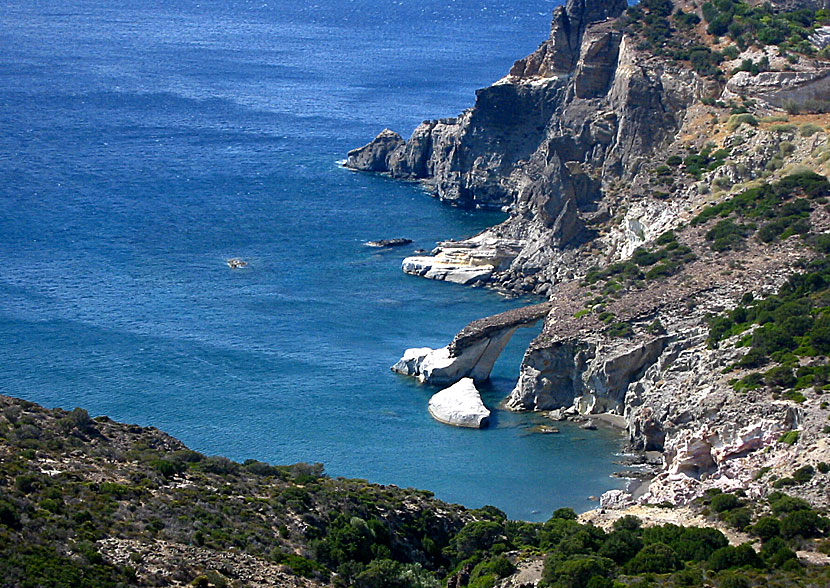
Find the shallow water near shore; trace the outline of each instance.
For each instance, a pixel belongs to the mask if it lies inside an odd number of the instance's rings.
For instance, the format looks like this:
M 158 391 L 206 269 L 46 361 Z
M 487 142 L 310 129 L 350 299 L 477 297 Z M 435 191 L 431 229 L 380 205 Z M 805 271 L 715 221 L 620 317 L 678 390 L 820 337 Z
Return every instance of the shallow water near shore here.
M 434 390 L 388 371 L 406 347 L 445 345 L 468 321 L 526 303 L 489 292 L 402 275 L 400 258 L 417 248 L 431 249 L 438 239 L 466 237 L 504 218 L 502 214 L 461 211 L 432 200 L 419 186 L 344 170 L 335 163 L 388 125 L 406 135 L 424 118 L 454 115 L 472 104 L 475 89 L 495 81 L 547 36 L 552 2 L 532 0 L 519 7 L 508 1 L 332 2 L 226 2 L 65 0 L 40 2 L 8 1 L 0 33 L 0 251 L 5 262 L 0 267 L 0 392 L 52 406 L 80 407 L 120 420 L 159 427 L 204 453 L 275 462 L 324 462 L 328 474 L 433 490 L 439 498 L 473 507 L 491 503 L 515 518 L 544 521 L 556 507 L 590 508 L 587 497 L 624 483 L 611 477 L 620 439 L 612 430 L 586 431 L 565 423 L 558 434 L 530 434 L 542 417 L 497 411 L 489 430 L 454 429 L 431 420 L 425 406 Z M 539 328 L 519 330 L 482 391 L 486 403 L 494 409 L 515 384 L 522 352 Z M 413 238 L 413 245 L 384 251 L 364 246 L 365 241 L 393 237 Z M 248 268 L 231 271 L 226 259 L 245 258 Z

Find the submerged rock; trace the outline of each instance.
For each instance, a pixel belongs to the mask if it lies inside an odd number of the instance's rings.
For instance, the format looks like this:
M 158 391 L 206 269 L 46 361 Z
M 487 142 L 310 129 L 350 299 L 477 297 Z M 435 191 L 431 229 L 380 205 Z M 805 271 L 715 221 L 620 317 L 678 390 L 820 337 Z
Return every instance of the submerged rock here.
M 248 267 L 248 262 L 240 258 L 231 258 L 226 260 L 227 265 L 232 269 L 242 269 Z
M 464 378 L 455 384 L 435 394 L 429 401 L 428 409 L 432 417 L 443 423 L 455 426 L 473 428 L 485 428 L 489 422 L 490 412 L 482 402 L 480 395 L 471 378 Z

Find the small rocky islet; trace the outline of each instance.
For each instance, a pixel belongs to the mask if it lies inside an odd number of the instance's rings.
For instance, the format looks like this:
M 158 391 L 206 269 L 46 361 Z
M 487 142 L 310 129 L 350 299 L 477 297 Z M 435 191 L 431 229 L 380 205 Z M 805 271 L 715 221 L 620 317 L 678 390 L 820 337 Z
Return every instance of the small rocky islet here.
M 493 363 L 515 329 L 543 321 L 542 333 L 530 344 L 505 408 L 591 422 L 609 418 L 625 428 L 627 449 L 661 456 L 656 474 L 636 493 L 614 490 L 601 496 L 601 509 L 580 515 L 560 508 L 546 524 L 510 521 L 494 507 L 472 510 L 434 500 L 430 492 L 327 477 L 318 463 L 280 466 L 201 455 L 160 431 L 0 396 L 0 572 L 5 586 L 210 586 L 505 587 L 609 588 L 657 586 L 710 586 L 721 588 L 830 585 L 830 396 L 830 88 L 830 17 L 826 0 L 688 2 L 645 0 L 630 8 L 625 0 L 571 0 L 554 11 L 550 37 L 497 83 L 477 92 L 475 105 L 457 117 L 424 122 L 407 141 L 389 129 L 348 157 L 349 168 L 423 182 L 438 198 L 460 207 L 505 209 L 509 219 L 469 239 L 441 242 L 431 254 L 405 258 L 402 270 L 423 277 L 544 297 L 546 302 L 472 322 L 443 349 L 409 348 L 393 370 L 445 388 L 429 409 L 440 420 L 484 424 L 487 418 L 474 384 L 487 379 Z

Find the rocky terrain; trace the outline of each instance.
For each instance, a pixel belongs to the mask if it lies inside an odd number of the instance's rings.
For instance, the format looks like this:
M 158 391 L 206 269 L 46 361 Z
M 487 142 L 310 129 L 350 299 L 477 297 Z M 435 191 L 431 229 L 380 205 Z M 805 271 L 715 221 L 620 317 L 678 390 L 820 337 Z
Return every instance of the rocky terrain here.
M 542 331 L 525 353 L 516 387 L 505 402 L 509 409 L 548 411 L 556 418 L 582 418 L 611 413 L 623 422 L 632 449 L 662 452 L 663 464 L 644 493 L 604 496 L 602 506 L 622 508 L 635 502 L 687 505 L 713 491 L 740 491 L 757 500 L 783 487 L 819 506 L 830 506 L 827 479 L 795 480 L 794 472 L 830 461 L 827 355 L 822 333 L 830 307 L 826 277 L 830 221 L 830 54 L 827 3 L 793 0 L 772 5 L 736 0 L 702 3 L 679 0 L 646 0 L 633 7 L 617 0 L 571 1 L 554 11 L 550 37 L 493 86 L 477 91 L 475 105 L 455 118 L 424 122 L 407 141 L 388 129 L 368 145 L 349 153 L 349 167 L 423 181 L 436 197 L 458 206 L 508 210 L 508 220 L 469 239 L 440 242 L 431 255 L 404 259 L 402 269 L 414 275 L 544 297 L 551 305 Z M 412 356 L 407 373 L 429 380 Z M 429 368 L 434 356 L 424 353 L 420 359 Z M 442 366 L 454 357 L 448 350 L 441 356 Z

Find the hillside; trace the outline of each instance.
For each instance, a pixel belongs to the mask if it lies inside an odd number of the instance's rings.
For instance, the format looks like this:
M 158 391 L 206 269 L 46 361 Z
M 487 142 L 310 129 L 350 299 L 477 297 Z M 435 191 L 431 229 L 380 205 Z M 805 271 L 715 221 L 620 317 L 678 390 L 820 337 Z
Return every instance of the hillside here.
M 370 484 L 365 481 L 327 478 L 319 465 L 272 466 L 255 460 L 238 463 L 197 453 L 157 429 L 120 424 L 105 417 L 91 419 L 84 410 L 48 410 L 32 403 L 0 396 L 0 585 L 12 587 L 179 586 L 337 586 L 423 588 L 443 586 L 518 586 L 527 583 L 576 588 L 649 585 L 698 586 L 705 582 L 727 588 L 769 581 L 775 585 L 826 586 L 830 579 L 830 566 L 815 566 L 830 550 L 830 519 L 805 502 L 780 493 L 763 502 L 746 500 L 743 494 L 711 494 L 694 506 L 703 525 L 729 525 L 752 535 L 728 533 L 735 547 L 720 530 L 668 525 L 642 527 L 637 517 L 624 517 L 606 529 L 577 522 L 572 510 L 560 508 L 546 524 L 509 521 L 494 507 L 471 510 L 434 500 L 429 492 Z M 817 476 L 826 481 L 828 467 L 819 472 L 799 473 L 800 478 Z M 763 541 L 759 556 L 749 545 L 751 541 Z

